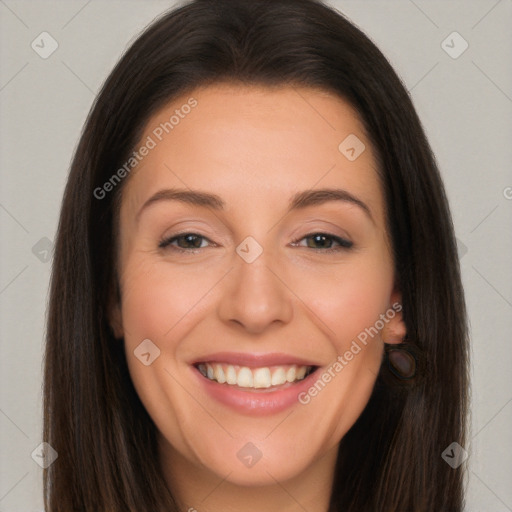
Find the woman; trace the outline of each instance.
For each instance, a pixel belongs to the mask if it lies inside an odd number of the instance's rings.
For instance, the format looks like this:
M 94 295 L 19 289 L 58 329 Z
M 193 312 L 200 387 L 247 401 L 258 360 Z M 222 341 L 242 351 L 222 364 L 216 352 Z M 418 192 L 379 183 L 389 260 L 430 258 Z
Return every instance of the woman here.
M 408 94 L 385 58 L 367 37 L 335 11 L 314 0 L 194 1 L 160 17 L 134 42 L 108 78 L 91 111 L 73 161 L 63 203 L 54 258 L 46 354 L 44 438 L 60 455 L 44 473 L 46 511 L 295 510 L 328 511 L 461 511 L 463 502 L 463 466 L 448 465 L 441 455 L 454 441 L 464 446 L 467 382 L 467 341 L 465 309 L 451 218 L 438 169 Z

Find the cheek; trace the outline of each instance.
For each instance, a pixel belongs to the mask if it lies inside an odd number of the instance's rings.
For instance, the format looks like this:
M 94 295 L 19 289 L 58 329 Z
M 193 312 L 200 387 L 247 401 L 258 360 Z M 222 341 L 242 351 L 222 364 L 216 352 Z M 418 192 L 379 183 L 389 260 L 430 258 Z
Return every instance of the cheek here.
M 175 410 L 173 404 L 186 403 L 186 398 L 180 391 L 180 387 L 173 385 L 171 374 L 182 370 L 183 362 L 178 353 L 183 341 L 197 325 L 211 306 L 209 293 L 223 274 L 215 271 L 199 272 L 191 266 L 177 271 L 167 262 L 156 262 L 143 252 L 134 252 L 124 265 L 122 293 L 122 317 L 124 333 L 125 352 L 131 377 L 140 398 L 154 419 L 159 418 L 164 422 L 166 408 L 161 405 L 166 403 L 169 411 Z M 151 340 L 150 350 L 159 356 L 146 367 L 136 355 L 144 352 L 139 348 L 144 340 Z M 173 429 L 176 422 L 171 422 Z
M 375 325 L 381 314 L 385 312 L 389 305 L 390 297 L 393 287 L 393 274 L 390 266 L 381 258 L 381 262 L 361 261 L 345 267 L 341 266 L 330 274 L 309 282 L 309 287 L 303 279 L 299 294 L 328 328 L 327 334 L 336 346 L 338 354 L 347 349 L 347 345 L 361 333 Z
M 186 336 L 196 323 L 204 305 L 201 300 L 216 281 L 213 277 L 203 276 L 199 280 L 197 270 L 195 276 L 190 272 L 172 272 L 168 263 L 154 262 L 145 254 L 135 254 L 125 262 L 124 280 L 122 288 L 122 310 L 125 350 L 130 375 L 138 395 L 155 424 L 164 428 L 171 439 L 180 440 L 183 424 L 191 423 L 193 414 L 200 414 L 195 408 L 188 409 L 180 405 L 189 402 L 187 393 L 183 389 L 173 378 L 177 369 L 177 352 L 181 339 Z M 149 365 L 145 365 L 136 355 L 142 352 L 139 347 L 143 340 L 149 340 L 156 346 L 159 353 L 150 345 L 149 350 L 151 359 L 154 353 L 159 354 Z
M 152 402 L 166 399 L 162 396 L 162 390 L 168 387 L 169 374 L 165 371 L 171 372 L 175 369 L 176 353 L 180 338 L 184 336 L 194 321 L 200 307 L 200 299 L 205 292 L 202 288 L 207 285 L 196 283 L 191 286 L 190 277 L 179 272 L 171 272 L 161 263 L 155 263 L 143 254 L 135 254 L 124 266 L 124 280 L 122 288 L 122 314 L 126 357 L 132 379 L 140 397 L 147 406 Z M 152 362 L 146 367 L 138 356 L 149 351 Z M 147 347 L 142 351 L 141 346 Z
M 178 272 L 170 269 L 169 264 L 164 262 L 151 263 L 145 259 L 129 261 L 125 268 L 127 277 L 123 291 L 122 310 L 125 333 L 125 341 L 136 343 L 146 338 L 150 339 L 161 348 L 168 351 L 172 349 L 172 341 L 177 331 L 182 332 L 203 309 L 206 303 L 205 297 L 218 279 L 216 275 L 208 272 L 203 275 L 196 271 L 182 269 Z

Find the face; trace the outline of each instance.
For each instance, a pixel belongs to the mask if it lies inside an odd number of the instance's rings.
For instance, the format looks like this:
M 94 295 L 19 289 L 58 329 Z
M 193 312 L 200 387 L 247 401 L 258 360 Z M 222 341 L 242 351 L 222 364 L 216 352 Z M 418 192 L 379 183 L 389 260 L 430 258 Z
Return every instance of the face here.
M 309 470 L 328 453 L 335 453 L 339 442 L 367 405 L 381 362 L 384 342 L 398 342 L 404 333 L 400 314 L 391 308 L 401 298 L 394 286 L 393 264 L 385 222 L 385 204 L 378 177 L 375 156 L 356 112 L 337 96 L 319 90 L 287 87 L 274 88 L 221 84 L 201 88 L 173 101 L 150 119 L 139 145 L 152 146 L 128 177 L 123 190 L 119 223 L 119 257 L 121 300 L 111 314 L 116 335 L 123 336 L 129 368 L 135 388 L 159 432 L 162 452 L 174 460 L 241 485 L 260 485 L 290 479 Z

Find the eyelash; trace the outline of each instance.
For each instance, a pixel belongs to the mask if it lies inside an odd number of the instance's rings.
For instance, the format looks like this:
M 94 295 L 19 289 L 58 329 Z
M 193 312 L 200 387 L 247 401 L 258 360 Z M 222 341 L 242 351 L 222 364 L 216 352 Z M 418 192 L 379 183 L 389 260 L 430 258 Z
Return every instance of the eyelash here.
M 293 241 L 292 244 L 296 244 L 301 241 L 313 237 L 320 236 L 328 238 L 339 244 L 338 246 L 328 248 L 324 249 L 309 248 L 315 251 L 330 252 L 334 252 L 350 250 L 353 246 L 353 242 L 351 241 L 329 233 L 323 232 L 314 232 Z
M 334 252 L 350 250 L 353 246 L 353 242 L 335 235 L 323 232 L 314 232 L 296 240 L 292 241 L 292 246 L 303 240 L 309 238 L 320 236 L 328 238 L 339 244 L 338 246 L 324 249 L 309 248 L 315 251 L 320 251 L 329 253 Z M 191 235 L 208 241 L 210 243 L 212 242 L 205 237 L 196 233 L 190 232 L 184 232 L 161 240 L 157 246 L 161 249 L 171 247 L 173 251 L 185 253 L 194 253 L 199 250 L 205 248 L 203 247 L 186 249 L 181 247 L 171 246 L 171 244 L 181 238 L 186 237 Z

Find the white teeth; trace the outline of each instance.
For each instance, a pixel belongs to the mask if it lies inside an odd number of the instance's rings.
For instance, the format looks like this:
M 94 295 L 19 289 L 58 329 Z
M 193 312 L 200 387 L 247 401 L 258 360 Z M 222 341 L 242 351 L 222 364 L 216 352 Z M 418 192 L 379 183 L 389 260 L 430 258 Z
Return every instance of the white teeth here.
M 214 370 L 214 377 L 217 382 L 222 383 L 226 382 L 226 378 L 225 377 L 224 372 L 221 365 L 220 364 L 216 364 Z
M 286 373 L 284 369 L 283 368 L 279 368 L 272 373 L 272 378 L 271 383 L 273 386 L 277 385 L 281 385 L 285 383 L 286 381 Z
M 267 388 L 271 386 L 271 373 L 269 368 L 259 368 L 254 371 L 253 376 L 253 383 L 255 388 Z
M 286 378 L 288 382 L 292 382 L 295 380 L 296 376 L 296 368 L 297 367 L 293 366 L 289 368 L 286 374 Z
M 297 380 L 301 380 L 304 378 L 307 371 L 307 367 L 303 366 L 302 366 L 298 368 L 296 372 L 296 378 Z
M 252 372 L 249 368 L 245 367 L 243 367 L 239 370 L 238 374 L 237 381 L 238 386 L 243 387 L 253 387 L 253 376 Z
M 231 385 L 236 385 L 237 383 L 237 374 L 235 369 L 232 365 L 228 365 L 227 367 L 226 376 L 226 382 Z
M 202 375 L 221 384 L 225 383 L 229 385 L 237 385 L 244 388 L 268 388 L 272 386 L 278 386 L 288 383 L 292 383 L 304 379 L 312 367 L 292 365 L 278 366 L 270 368 L 266 367 L 255 368 L 243 367 L 221 363 L 200 363 L 198 369 Z

